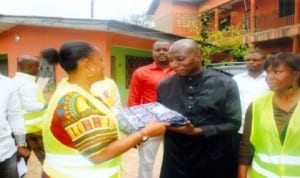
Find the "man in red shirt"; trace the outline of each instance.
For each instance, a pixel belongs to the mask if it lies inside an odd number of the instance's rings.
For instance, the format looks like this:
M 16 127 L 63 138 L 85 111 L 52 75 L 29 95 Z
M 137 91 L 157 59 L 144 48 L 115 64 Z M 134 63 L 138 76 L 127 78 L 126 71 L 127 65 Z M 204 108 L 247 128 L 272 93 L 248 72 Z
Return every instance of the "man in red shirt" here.
M 175 73 L 170 67 L 169 69 L 168 50 L 171 43 L 164 41 L 156 41 L 153 46 L 153 54 L 152 52 L 154 62 L 151 64 L 137 68 L 134 72 L 131 79 L 130 84 L 128 100 L 127 106 L 132 106 L 156 101 L 157 97 L 157 87 L 160 81 L 165 78 Z M 152 178 L 153 170 L 153 166 L 155 158 L 159 145 L 161 138 L 159 137 L 157 138 L 152 138 L 143 143 L 139 144 L 139 169 L 138 178 Z

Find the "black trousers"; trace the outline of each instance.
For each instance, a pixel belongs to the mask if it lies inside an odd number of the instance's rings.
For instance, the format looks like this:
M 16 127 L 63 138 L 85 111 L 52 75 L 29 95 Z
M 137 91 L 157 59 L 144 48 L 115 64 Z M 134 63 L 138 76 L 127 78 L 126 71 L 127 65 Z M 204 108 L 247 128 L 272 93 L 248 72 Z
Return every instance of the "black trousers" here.
M 17 169 L 17 153 L 13 154 L 13 156 L 9 158 L 2 162 L 0 162 L 0 177 L 3 178 L 19 178 L 19 177 Z
M 238 170 L 238 156 L 240 144 L 241 139 L 242 135 L 243 134 L 237 133 L 233 135 L 232 140 L 232 157 L 233 155 L 232 162 L 232 175 L 229 177 L 234 178 L 238 177 L 237 176 Z

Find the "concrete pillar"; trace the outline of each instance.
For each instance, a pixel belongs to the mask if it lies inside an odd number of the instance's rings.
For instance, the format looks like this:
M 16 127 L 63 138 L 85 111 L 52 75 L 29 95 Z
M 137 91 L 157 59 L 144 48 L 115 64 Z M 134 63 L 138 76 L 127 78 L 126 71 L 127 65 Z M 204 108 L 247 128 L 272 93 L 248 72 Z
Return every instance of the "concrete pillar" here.
M 256 6 L 256 0 L 250 0 L 250 32 L 253 33 L 255 32 L 256 26 L 255 22 Z
M 215 30 L 219 30 L 219 20 L 220 22 L 219 15 L 219 8 L 215 8 L 214 11 L 214 28 Z
M 294 13 L 295 11 L 294 18 L 294 24 L 299 24 L 300 22 L 300 0 L 295 0 L 295 9 Z M 291 39 L 293 39 L 293 49 L 292 47 L 293 53 L 298 53 L 299 55 L 300 51 L 300 38 L 296 36 L 295 36 Z
M 294 20 L 294 24 L 299 24 L 300 22 L 300 0 L 295 0 L 295 11 Z
M 296 36 L 295 36 L 291 39 L 293 39 L 293 47 L 292 52 L 295 53 L 300 54 L 300 45 L 299 47 L 300 43 L 300 38 Z

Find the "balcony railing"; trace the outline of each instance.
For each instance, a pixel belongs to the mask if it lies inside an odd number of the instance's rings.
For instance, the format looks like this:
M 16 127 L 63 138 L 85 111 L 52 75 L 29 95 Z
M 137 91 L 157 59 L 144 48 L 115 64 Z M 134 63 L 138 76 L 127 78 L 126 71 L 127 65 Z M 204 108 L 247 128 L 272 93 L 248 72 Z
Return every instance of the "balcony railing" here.
M 279 9 L 275 9 L 275 10 L 264 13 L 258 14 L 255 17 L 255 31 L 257 32 L 277 28 L 294 24 L 294 15 L 295 14 L 286 16 L 280 17 L 279 13 Z M 199 35 L 200 25 L 200 19 L 198 15 L 196 14 L 188 14 L 179 13 L 175 14 L 175 16 L 176 21 L 175 22 L 175 29 L 173 29 L 176 33 L 181 34 L 185 34 L 187 33 L 195 35 Z M 248 21 L 247 22 L 245 16 L 242 21 L 243 22 L 237 23 L 233 26 L 243 29 L 241 33 L 246 33 L 250 31 L 249 27 L 250 23 L 250 17 L 247 17 Z M 209 25 L 208 29 L 212 30 L 216 30 L 214 29 L 214 25 L 213 18 L 211 22 Z
M 277 9 L 275 10 L 274 10 L 270 13 L 256 15 L 256 27 L 255 31 L 261 31 L 276 28 L 285 26 L 294 24 L 294 15 L 292 15 L 281 17 L 279 15 L 279 10 Z

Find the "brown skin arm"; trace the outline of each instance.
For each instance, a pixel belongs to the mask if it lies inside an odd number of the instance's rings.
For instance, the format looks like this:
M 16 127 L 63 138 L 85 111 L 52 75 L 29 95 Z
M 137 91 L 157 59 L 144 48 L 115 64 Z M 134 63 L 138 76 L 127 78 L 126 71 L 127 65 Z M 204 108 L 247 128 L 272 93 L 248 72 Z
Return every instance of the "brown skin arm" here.
M 194 127 L 192 123 L 188 120 L 186 123 L 186 125 L 181 127 L 168 127 L 168 130 L 179 133 L 191 136 L 196 136 L 203 135 L 203 130 L 200 128 L 198 128 Z
M 248 165 L 240 164 L 238 168 L 238 178 L 247 178 L 248 168 L 249 166 Z
M 157 122 L 153 121 L 146 125 L 146 126 L 142 131 L 138 131 L 130 135 L 113 142 L 106 147 L 102 152 L 96 155 L 89 158 L 93 163 L 99 163 L 104 162 L 113 158 L 125 152 L 142 141 L 144 134 L 148 137 L 154 137 L 162 135 L 165 131 L 167 126 L 170 126 L 170 123 L 164 122 Z

